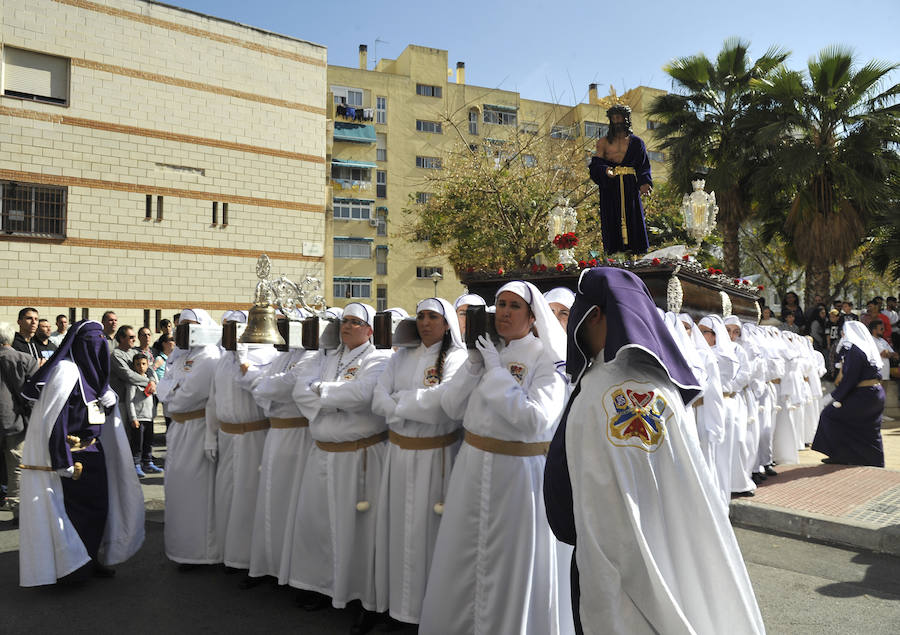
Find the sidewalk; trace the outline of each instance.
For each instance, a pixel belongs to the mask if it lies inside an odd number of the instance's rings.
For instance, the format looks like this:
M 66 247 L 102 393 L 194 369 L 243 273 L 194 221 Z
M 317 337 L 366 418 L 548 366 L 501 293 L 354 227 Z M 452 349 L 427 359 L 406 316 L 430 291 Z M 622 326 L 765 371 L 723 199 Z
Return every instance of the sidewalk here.
M 810 450 L 801 451 L 799 465 L 777 466 L 778 476 L 771 477 L 758 488 L 754 497 L 731 501 L 730 518 L 735 525 L 763 529 L 840 545 L 900 556 L 900 420 L 884 421 L 883 435 L 886 468 L 858 467 L 821 464 L 824 455 Z

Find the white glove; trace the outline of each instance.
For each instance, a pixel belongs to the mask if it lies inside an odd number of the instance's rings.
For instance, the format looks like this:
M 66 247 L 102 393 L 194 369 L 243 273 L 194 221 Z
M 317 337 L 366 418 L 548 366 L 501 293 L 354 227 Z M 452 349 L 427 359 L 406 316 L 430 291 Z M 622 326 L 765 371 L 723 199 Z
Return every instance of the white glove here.
M 71 478 L 74 476 L 74 466 L 69 466 L 71 467 L 58 469 L 56 471 L 60 477 Z
M 322 382 L 320 381 L 314 381 L 309 384 L 309 390 L 318 396 L 321 396 L 321 392 Z
M 480 352 L 476 349 L 468 349 L 468 373 L 475 375 L 480 374 L 484 366 L 483 358 Z
M 247 359 L 248 353 L 246 345 L 238 345 L 235 351 L 233 351 L 235 358 L 239 365 L 246 363 Z
M 205 448 L 204 452 L 208 460 L 214 463 L 217 461 L 217 448 Z
M 117 402 L 117 396 L 115 392 L 111 389 L 107 389 L 99 398 L 100 404 L 107 408 L 114 406 Z
M 499 353 L 491 340 L 483 335 L 476 340 L 476 348 L 482 355 L 486 369 L 490 371 L 501 367 L 500 358 Z

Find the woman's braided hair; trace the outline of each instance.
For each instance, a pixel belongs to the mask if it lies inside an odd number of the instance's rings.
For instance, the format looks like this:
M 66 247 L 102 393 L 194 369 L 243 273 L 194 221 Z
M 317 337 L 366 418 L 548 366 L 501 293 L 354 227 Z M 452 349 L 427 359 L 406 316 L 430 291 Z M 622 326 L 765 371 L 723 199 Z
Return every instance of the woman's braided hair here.
M 436 364 L 436 372 L 439 384 L 442 380 L 443 367 L 446 354 L 450 347 L 452 342 L 451 330 L 448 328 L 444 333 Z

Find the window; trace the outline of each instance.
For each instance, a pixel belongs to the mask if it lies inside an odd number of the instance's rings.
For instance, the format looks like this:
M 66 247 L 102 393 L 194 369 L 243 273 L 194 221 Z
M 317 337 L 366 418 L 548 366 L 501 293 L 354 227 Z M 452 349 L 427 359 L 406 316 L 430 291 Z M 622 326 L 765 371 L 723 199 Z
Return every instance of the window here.
M 433 169 L 441 169 L 441 160 L 439 157 L 417 156 L 416 159 L 416 168 Z
M 376 265 L 376 275 L 387 275 L 387 267 L 388 247 L 382 245 L 377 247 L 375 253 Z
M 416 277 L 420 279 L 429 279 L 435 272 L 443 276 L 443 267 L 428 267 L 420 266 L 416 268 Z
M 348 199 L 335 199 L 333 203 L 333 214 L 335 218 L 358 220 L 369 220 L 371 213 L 371 201 Z
M 0 224 L 2 231 L 8 234 L 65 238 L 67 202 L 67 188 L 8 181 L 0 181 L 2 188 L 2 196 L 0 196 Z
M 145 220 L 152 220 L 152 201 L 153 197 L 148 193 L 145 198 Z
M 520 131 L 525 134 L 535 135 L 539 132 L 539 127 L 538 123 L 534 122 L 522 122 L 520 127 Z
M 337 164 L 333 163 L 331 169 L 331 175 L 333 179 L 348 181 L 358 181 L 371 182 L 370 168 L 355 167 Z
M 41 53 L 3 46 L 3 76 L 4 80 L 3 93 L 6 96 L 61 105 L 68 105 L 69 67 L 69 59 Z
M 218 202 L 213 201 L 212 204 L 212 220 L 211 224 L 215 226 L 218 222 Z
M 376 311 L 387 311 L 387 285 L 378 285 L 376 291 L 377 294 L 376 299 Z
M 222 203 L 222 220 L 221 227 L 225 227 L 228 226 L 229 221 L 228 217 L 229 205 L 228 203 Z
M 435 97 L 439 98 L 442 97 L 442 87 L 438 86 L 421 84 L 416 84 L 416 94 L 422 96 Z
M 143 326 L 145 328 L 150 328 L 150 309 L 144 309 L 143 312 L 143 319 L 144 317 Z
M 387 236 L 387 209 L 383 207 L 376 209 L 377 228 L 376 235 L 379 236 Z
M 655 151 L 648 151 L 648 155 L 649 159 L 654 161 L 663 162 L 666 160 L 666 156 L 663 152 Z
M 348 106 L 357 107 L 363 106 L 363 91 L 360 89 L 338 86 L 332 86 L 331 90 L 334 96 L 334 103 Z
M 156 221 L 159 222 L 163 220 L 164 210 L 164 200 L 163 196 L 157 196 L 156 203 Z
M 371 241 L 360 239 L 354 239 L 339 237 L 334 237 L 334 258 L 359 259 L 371 259 Z
M 419 204 L 427 204 L 430 199 L 431 199 L 432 195 L 431 193 L 423 192 L 416 192 L 416 202 Z
M 485 106 L 483 113 L 483 122 L 487 124 L 509 125 L 513 126 L 517 126 L 517 113 L 513 110 L 507 111 Z
M 376 173 L 376 198 L 386 198 L 387 179 L 386 175 L 386 171 L 378 170 Z
M 386 144 L 386 135 L 382 133 L 376 133 L 376 161 L 383 162 L 387 161 Z
M 477 109 L 470 109 L 468 116 L 468 131 L 470 135 L 478 135 L 478 113 Z
M 557 126 L 552 126 L 550 137 L 556 139 L 571 140 L 575 138 L 571 127 L 567 126 Z
M 429 121 L 425 120 L 416 120 L 416 130 L 422 132 L 427 132 L 437 134 L 442 134 L 442 127 L 440 122 Z
M 82 308 L 81 313 L 81 319 L 84 320 L 88 320 L 89 318 L 89 308 Z
M 333 277 L 333 294 L 334 298 L 371 298 L 371 288 L 372 278 L 361 278 Z
M 584 121 L 584 136 L 590 138 L 598 139 L 602 137 L 605 137 L 608 132 L 608 125 L 601 123 L 588 121 Z
M 155 329 L 154 329 L 156 333 L 160 333 L 161 331 L 160 327 L 160 323 L 162 319 L 162 313 L 161 309 L 156 309 L 155 312 Z
M 376 99 L 376 124 L 386 124 L 386 97 L 378 96 Z
M 658 128 L 659 128 L 660 124 L 659 122 L 652 120 L 647 119 L 646 126 L 647 130 L 654 130 Z

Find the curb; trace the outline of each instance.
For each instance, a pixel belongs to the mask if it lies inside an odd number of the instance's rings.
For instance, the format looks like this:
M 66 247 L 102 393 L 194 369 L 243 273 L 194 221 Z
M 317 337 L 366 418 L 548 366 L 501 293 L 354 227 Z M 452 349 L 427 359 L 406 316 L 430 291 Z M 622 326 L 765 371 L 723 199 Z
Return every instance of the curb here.
M 826 542 L 832 544 L 896 556 L 900 556 L 900 525 L 882 526 L 847 519 L 841 520 L 826 516 L 744 501 L 733 501 L 730 505 L 729 517 L 733 524 L 749 528 L 768 530 L 794 536 Z

